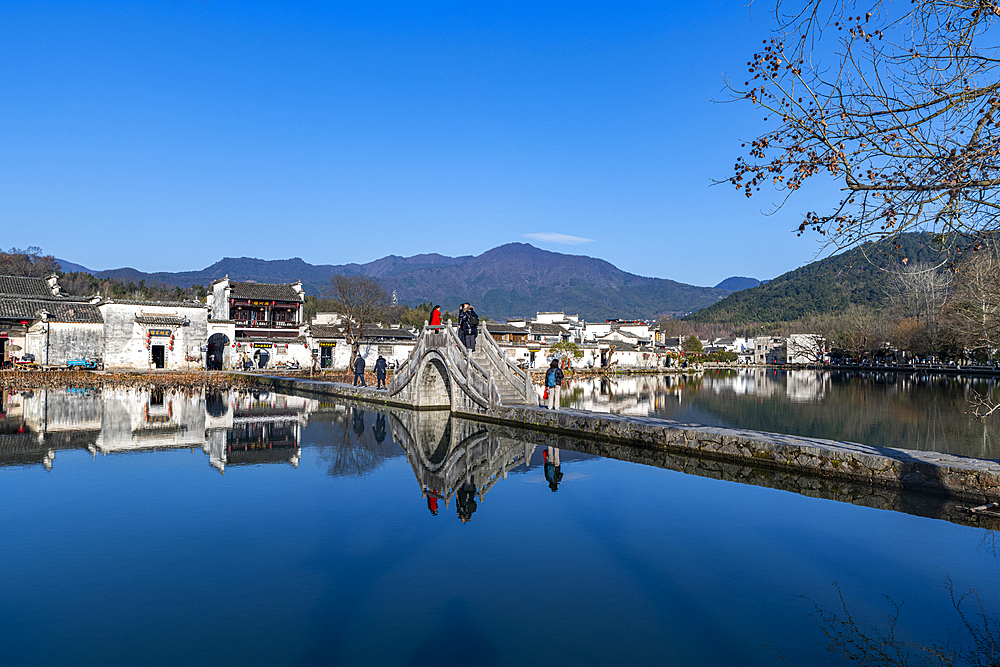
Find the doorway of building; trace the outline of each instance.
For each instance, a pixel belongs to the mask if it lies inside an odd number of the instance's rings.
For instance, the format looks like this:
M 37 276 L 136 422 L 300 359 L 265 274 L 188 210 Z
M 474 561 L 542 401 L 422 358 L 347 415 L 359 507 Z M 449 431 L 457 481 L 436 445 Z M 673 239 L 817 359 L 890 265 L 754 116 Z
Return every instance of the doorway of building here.
M 165 346 L 161 345 L 153 345 L 151 348 L 151 355 L 153 366 L 156 368 L 161 369 L 165 367 Z
M 266 368 L 270 355 L 266 350 L 262 349 L 254 351 L 253 357 L 257 367 L 261 369 Z
M 221 333 L 214 333 L 208 340 L 208 348 L 206 360 L 208 370 L 223 370 L 224 364 L 224 352 L 230 341 L 226 335 Z
M 8 339 L 4 338 L 0 338 L 0 367 L 6 367 L 8 361 L 6 355 L 6 345 Z

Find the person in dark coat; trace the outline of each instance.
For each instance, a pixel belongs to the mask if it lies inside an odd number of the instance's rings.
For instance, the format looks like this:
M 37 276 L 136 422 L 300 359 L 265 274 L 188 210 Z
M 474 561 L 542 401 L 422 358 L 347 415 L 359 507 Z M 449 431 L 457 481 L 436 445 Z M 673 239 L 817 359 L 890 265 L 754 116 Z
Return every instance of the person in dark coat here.
M 360 381 L 360 386 L 366 386 L 366 383 L 364 375 L 365 371 L 365 361 L 362 356 L 358 355 L 354 363 L 354 380 L 353 382 L 354 386 L 358 386 Z
M 373 431 L 376 442 L 380 444 L 384 442 L 386 435 L 386 415 L 377 412 L 375 422 L 373 426 Z
M 359 439 L 363 437 L 365 432 L 365 426 L 364 421 L 365 411 L 357 408 L 352 408 L 352 425 L 355 433 Z
M 476 344 L 476 339 L 478 335 L 478 331 L 479 317 L 470 303 L 464 303 L 459 315 L 459 327 L 462 339 L 466 346 L 471 352 L 475 352 Z
M 476 486 L 468 480 L 458 489 L 456 506 L 458 518 L 464 523 L 470 521 L 472 514 L 477 510 L 477 503 L 475 499 L 477 490 Z
M 387 362 L 382 355 L 379 355 L 374 366 L 374 370 L 377 378 L 377 388 L 386 388 Z

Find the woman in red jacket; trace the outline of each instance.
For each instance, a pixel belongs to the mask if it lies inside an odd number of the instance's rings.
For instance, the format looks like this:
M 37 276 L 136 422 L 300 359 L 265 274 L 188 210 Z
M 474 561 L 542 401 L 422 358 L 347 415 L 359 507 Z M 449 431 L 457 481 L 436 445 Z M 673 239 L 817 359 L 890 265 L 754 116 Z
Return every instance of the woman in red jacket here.
M 432 326 L 441 325 L 441 314 L 439 305 L 435 305 L 432 310 L 430 320 L 430 325 Z

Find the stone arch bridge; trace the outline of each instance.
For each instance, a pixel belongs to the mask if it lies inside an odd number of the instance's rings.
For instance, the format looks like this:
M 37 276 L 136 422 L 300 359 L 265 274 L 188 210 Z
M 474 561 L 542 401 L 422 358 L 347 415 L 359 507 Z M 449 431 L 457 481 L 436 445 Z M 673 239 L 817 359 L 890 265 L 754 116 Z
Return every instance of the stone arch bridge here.
M 396 372 L 388 386 L 387 397 L 389 401 L 419 409 L 448 409 L 454 412 L 474 413 L 485 410 L 493 410 L 502 405 L 538 405 L 538 397 L 529 373 L 519 368 L 504 352 L 495 341 L 485 325 L 481 325 L 475 353 L 470 352 L 461 341 L 458 330 L 449 323 L 437 326 L 425 326 L 412 353 Z

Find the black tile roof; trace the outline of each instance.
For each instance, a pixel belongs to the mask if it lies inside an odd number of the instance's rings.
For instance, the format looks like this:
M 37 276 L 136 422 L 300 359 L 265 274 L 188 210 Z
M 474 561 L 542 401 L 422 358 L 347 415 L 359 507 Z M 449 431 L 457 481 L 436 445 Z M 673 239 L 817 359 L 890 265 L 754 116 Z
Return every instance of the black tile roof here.
M 513 325 L 494 323 L 486 323 L 486 327 L 491 333 L 506 334 L 519 334 L 526 335 L 529 330 L 525 327 L 520 327 Z
M 389 338 L 411 340 L 416 339 L 417 335 L 406 329 L 399 328 L 395 329 L 391 328 L 389 329 L 374 327 L 366 327 L 363 330 L 363 336 L 367 338 Z
M 139 324 L 150 325 L 176 326 L 183 325 L 185 318 L 177 316 L 165 315 L 135 315 L 135 322 Z
M 537 323 L 530 323 L 530 333 L 534 334 L 551 335 L 564 335 L 569 333 L 569 331 L 561 326 L 553 324 Z
M 13 295 L 50 297 L 53 296 L 47 280 L 39 278 L 0 275 L 0 293 Z
M 236 299 L 290 301 L 302 302 L 304 298 L 289 284 L 252 283 L 248 282 L 231 282 L 230 287 L 230 297 Z
M 25 319 L 34 320 L 41 319 L 42 310 L 49 312 L 49 320 L 57 322 L 98 323 L 104 323 L 100 312 L 96 306 L 88 302 L 63 300 L 49 300 L 0 297 L 0 319 Z
M 372 326 L 366 326 L 363 331 L 363 338 L 374 339 L 414 340 L 419 336 L 407 329 L 401 328 L 383 328 Z M 345 330 L 343 326 L 327 325 L 310 325 L 309 330 L 312 337 L 320 339 L 345 338 Z
M 343 327 L 332 325 L 309 325 L 309 331 L 312 336 L 316 338 L 341 338 L 345 336 Z
M 195 301 L 162 301 L 140 300 L 112 299 L 106 299 L 101 302 L 102 304 L 127 305 L 145 305 L 150 306 L 173 307 L 200 308 L 204 309 L 208 308 L 207 304 Z
M 303 336 L 289 337 L 247 336 L 237 338 L 233 343 L 254 343 L 259 342 L 266 343 L 289 344 L 305 344 L 307 339 Z

